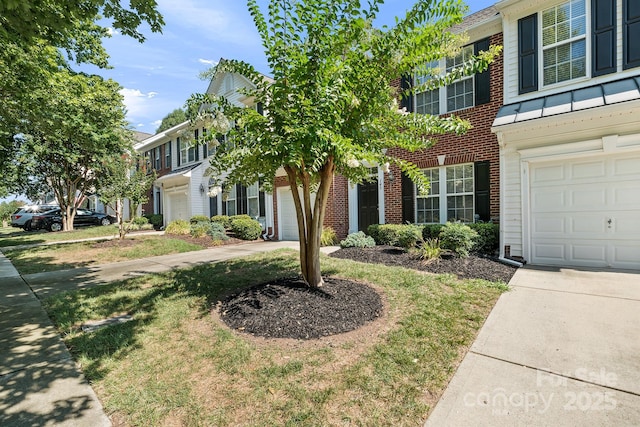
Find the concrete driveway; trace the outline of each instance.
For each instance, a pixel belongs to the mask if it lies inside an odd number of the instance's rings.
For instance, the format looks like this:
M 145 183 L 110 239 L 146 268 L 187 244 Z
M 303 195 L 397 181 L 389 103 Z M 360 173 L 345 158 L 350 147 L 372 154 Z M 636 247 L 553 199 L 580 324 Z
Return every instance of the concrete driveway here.
M 502 295 L 425 426 L 640 426 L 640 272 L 525 267 L 518 270 L 510 283 L 512 290 Z

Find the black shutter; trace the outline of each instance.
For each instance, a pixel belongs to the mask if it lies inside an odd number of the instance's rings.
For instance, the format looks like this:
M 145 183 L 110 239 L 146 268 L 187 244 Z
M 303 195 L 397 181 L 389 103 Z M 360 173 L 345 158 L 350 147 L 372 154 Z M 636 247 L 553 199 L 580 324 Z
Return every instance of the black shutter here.
M 259 216 L 262 217 L 266 216 L 266 206 L 265 195 L 264 191 L 259 190 Z
M 248 208 L 247 191 L 246 187 L 240 184 L 236 184 L 236 210 L 237 214 L 248 214 Z
M 265 115 L 263 113 L 263 106 L 262 102 L 258 102 L 257 106 L 256 107 L 257 112 L 261 115 Z
M 415 223 L 415 210 L 414 206 L 415 202 L 415 197 L 414 190 L 415 186 L 412 180 L 407 176 L 403 173 L 401 178 L 402 196 L 402 223 Z
M 481 73 L 475 75 L 474 80 L 475 105 L 481 105 L 490 102 L 490 68 Z M 481 51 L 488 51 L 489 47 L 489 38 L 478 41 L 474 45 L 474 55 L 477 55 Z
M 203 159 L 208 157 L 209 156 L 208 149 L 208 145 L 206 141 L 207 130 L 208 129 L 204 128 L 202 130 L 202 136 L 205 141 L 202 145 L 203 145 Z
M 177 150 L 176 148 L 177 160 L 177 166 L 180 166 L 181 162 L 181 158 L 180 149 L 181 151 L 180 144 L 180 140 L 179 136 L 176 140 L 176 144 Z
M 592 69 L 592 73 L 593 77 L 612 73 L 616 71 L 616 0 L 592 0 Z
M 413 78 L 410 76 L 401 76 L 401 92 L 402 90 L 400 101 L 400 107 L 405 108 L 409 112 L 413 112 L 413 94 L 404 92 L 409 89 L 413 86 Z
M 487 161 L 483 161 L 474 163 L 474 176 L 475 180 L 474 184 L 475 190 L 475 214 L 479 214 L 479 219 L 487 223 L 490 219 L 490 163 Z
M 518 52 L 519 86 L 519 94 L 522 94 L 538 90 L 537 49 L 537 14 L 534 14 L 518 20 Z
M 627 69 L 640 66 L 640 2 L 637 0 L 623 0 L 623 69 Z

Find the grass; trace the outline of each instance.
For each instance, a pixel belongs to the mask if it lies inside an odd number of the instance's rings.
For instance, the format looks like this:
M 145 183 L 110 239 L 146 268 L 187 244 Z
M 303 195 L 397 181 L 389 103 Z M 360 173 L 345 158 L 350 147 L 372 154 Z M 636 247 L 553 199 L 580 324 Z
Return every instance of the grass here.
M 67 269 L 99 264 L 123 261 L 161 255 L 200 250 L 204 247 L 180 239 L 170 238 L 163 236 L 143 236 L 127 239 L 124 246 L 120 246 L 114 241 L 105 247 L 94 241 L 51 245 L 20 249 L 3 250 L 4 255 L 9 258 L 17 270 L 22 274 L 28 274 Z
M 323 273 L 371 283 L 383 291 L 389 310 L 384 319 L 364 331 L 307 343 L 256 339 L 229 330 L 210 313 L 210 308 L 231 292 L 279 277 L 297 275 L 299 270 L 296 252 L 283 250 L 220 263 L 136 278 L 78 292 L 60 294 L 45 301 L 45 307 L 110 414 L 126 425 L 191 425 L 314 426 L 337 425 L 374 426 L 421 425 L 445 387 L 505 285 L 476 280 L 460 281 L 450 275 L 433 276 L 406 269 L 322 257 Z M 135 320 L 86 334 L 79 331 L 81 323 L 123 313 L 131 313 Z
M 99 226 L 85 227 L 66 232 L 50 232 L 42 230 L 29 232 L 16 228 L 6 228 L 0 227 L 0 247 L 5 247 L 21 245 L 38 244 L 68 240 L 72 240 L 97 237 L 105 237 L 116 236 L 118 233 L 117 225 L 111 225 L 109 226 Z

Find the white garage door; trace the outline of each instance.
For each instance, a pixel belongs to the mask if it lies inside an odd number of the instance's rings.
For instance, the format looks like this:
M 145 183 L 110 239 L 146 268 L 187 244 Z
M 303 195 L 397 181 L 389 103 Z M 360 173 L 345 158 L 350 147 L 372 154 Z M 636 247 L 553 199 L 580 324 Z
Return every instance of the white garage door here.
M 299 240 L 298 235 L 298 227 L 296 217 L 296 213 L 291 190 L 287 187 L 278 188 L 278 213 L 279 235 L 280 240 Z
M 531 188 L 530 194 L 532 263 L 539 264 L 640 269 L 640 154 L 632 153 L 626 155 L 602 156 L 532 165 L 530 178 Z
M 279 187 L 277 192 L 278 198 L 278 216 L 279 240 L 299 240 L 295 206 L 293 200 L 292 193 L 289 187 Z M 311 196 L 312 204 L 315 199 L 316 193 L 312 193 Z
M 170 213 L 168 222 L 173 221 L 179 219 L 185 220 L 189 220 L 189 216 L 188 203 L 187 195 L 182 192 L 178 192 L 169 195 L 169 209 L 168 209 Z

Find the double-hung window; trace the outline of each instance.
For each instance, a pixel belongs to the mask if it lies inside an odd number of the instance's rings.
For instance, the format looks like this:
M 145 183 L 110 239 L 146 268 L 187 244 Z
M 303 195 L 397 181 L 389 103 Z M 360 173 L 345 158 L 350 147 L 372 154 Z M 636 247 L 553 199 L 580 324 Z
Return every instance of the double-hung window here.
M 156 170 L 160 170 L 161 168 L 161 147 L 159 146 L 154 149 L 155 158 L 154 161 L 155 162 L 154 169 Z
M 226 195 L 223 202 L 226 206 L 224 211 L 227 216 L 232 216 L 237 214 L 236 204 L 237 194 L 236 190 L 237 186 L 232 184 L 229 191 Z
M 418 92 L 407 102 L 404 98 L 402 102 L 407 108 L 420 114 L 438 115 L 468 108 L 490 102 L 490 73 L 488 69 L 481 73 L 469 76 L 465 76 L 444 87 Z M 418 87 L 426 82 L 440 70 L 444 70 L 447 74 L 456 68 L 460 67 L 474 55 L 489 49 L 489 39 L 485 38 L 467 46 L 462 47 L 459 53 L 454 57 L 432 62 L 425 67 L 425 75 L 417 75 L 413 77 L 413 84 Z
M 449 221 L 474 222 L 474 167 L 472 163 L 426 169 L 424 172 L 430 182 L 430 188 L 428 194 L 416 196 L 416 223 L 443 223 Z
M 182 143 L 180 138 L 178 136 L 177 141 L 177 145 L 179 148 L 179 155 L 180 165 L 185 164 L 189 162 L 189 148 L 188 144 Z
M 165 168 L 171 168 L 171 142 L 167 142 L 166 144 L 165 142 Z
M 251 185 L 247 186 L 247 214 L 253 218 L 256 218 L 260 216 L 259 194 L 259 190 L 258 183 L 256 183 Z
M 446 107 L 448 112 L 464 109 L 474 105 L 474 87 L 473 76 L 466 76 L 446 87 L 446 97 L 447 103 Z M 473 46 L 469 45 L 462 48 L 461 52 L 455 57 L 446 59 L 446 69 L 447 73 L 463 65 L 466 60 L 473 56 Z
M 587 76 L 587 25 L 585 0 L 572 0 L 542 11 L 542 43 L 543 65 L 543 80 L 545 86 Z

